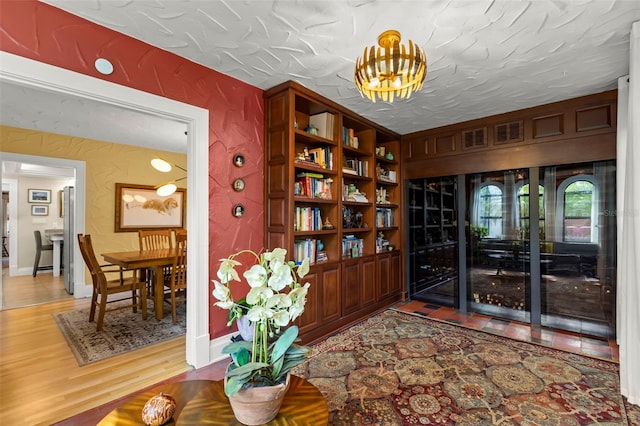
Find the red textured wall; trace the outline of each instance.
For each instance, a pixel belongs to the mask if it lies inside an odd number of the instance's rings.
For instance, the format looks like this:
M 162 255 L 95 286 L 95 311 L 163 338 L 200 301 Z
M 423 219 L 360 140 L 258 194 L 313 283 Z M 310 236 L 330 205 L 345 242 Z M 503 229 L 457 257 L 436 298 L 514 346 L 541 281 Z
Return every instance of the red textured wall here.
M 209 113 L 210 193 L 209 197 L 210 253 L 209 276 L 214 277 L 220 259 L 237 250 L 248 248 L 259 251 L 263 246 L 263 211 L 264 207 L 263 182 L 263 91 L 259 89 L 170 53 L 37 1 L 1 1 L 0 6 L 0 49 L 7 52 L 207 109 Z M 214 307 L 211 301 L 210 330 L 212 338 L 228 333 L 226 325 L 226 312 Z M 109 59 L 114 64 L 114 71 L 109 77 L 98 73 L 93 65 L 98 56 Z M 242 170 L 232 166 L 232 156 L 241 151 L 248 161 Z M 246 206 L 246 214 L 238 220 L 231 215 L 232 206 L 240 201 Z M 243 177 L 246 183 L 245 190 L 239 194 L 232 190 L 231 182 L 237 177 Z

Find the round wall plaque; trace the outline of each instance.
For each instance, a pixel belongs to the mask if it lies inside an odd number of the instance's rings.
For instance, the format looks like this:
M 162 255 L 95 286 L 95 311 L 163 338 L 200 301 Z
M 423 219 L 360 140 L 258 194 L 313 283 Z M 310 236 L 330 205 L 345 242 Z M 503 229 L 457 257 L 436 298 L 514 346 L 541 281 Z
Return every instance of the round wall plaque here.
M 239 192 L 243 190 L 245 186 L 245 183 L 243 179 L 241 178 L 236 178 L 233 183 L 233 187 L 235 191 Z
M 236 167 L 243 167 L 245 163 L 245 158 L 243 154 L 237 153 L 233 158 L 233 162 Z
M 245 211 L 245 207 L 241 204 L 236 204 L 233 208 L 232 212 L 235 217 L 241 217 L 244 215 Z

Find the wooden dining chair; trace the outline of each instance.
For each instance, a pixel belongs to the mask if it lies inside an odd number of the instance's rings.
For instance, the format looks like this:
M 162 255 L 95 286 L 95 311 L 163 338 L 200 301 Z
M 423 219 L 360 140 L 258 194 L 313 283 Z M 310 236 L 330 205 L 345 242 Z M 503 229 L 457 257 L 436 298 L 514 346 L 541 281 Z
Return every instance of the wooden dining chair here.
M 97 330 L 102 331 L 105 312 L 113 311 L 132 307 L 134 314 L 140 307 L 143 319 L 147 319 L 146 283 L 138 281 L 136 271 L 127 271 L 115 265 L 100 265 L 95 255 L 90 235 L 78 234 L 77 238 L 82 256 L 92 277 L 93 288 L 89 321 L 94 322 L 96 310 L 98 308 Z M 131 300 L 130 304 L 120 304 L 107 310 L 107 305 L 126 300 Z M 131 292 L 129 296 L 117 298 L 108 298 L 112 295 Z M 107 279 L 107 274 L 117 273 L 119 278 Z M 125 273 L 132 273 L 132 277 L 124 277 Z
M 162 229 L 160 230 L 139 230 L 138 233 L 140 250 L 156 250 L 169 248 L 173 248 L 173 231 L 170 229 Z M 141 279 L 146 282 L 148 296 L 153 298 L 154 292 L 154 282 L 155 278 L 153 269 L 147 269 L 143 271 L 140 271 Z M 164 281 L 165 285 L 169 284 L 171 269 L 169 266 L 164 269 Z
M 166 300 L 170 300 L 172 312 L 172 318 L 174 324 L 177 320 L 176 305 L 179 302 L 186 302 L 187 290 L 187 258 L 186 254 L 187 246 L 187 237 L 186 233 L 176 233 L 176 247 L 178 252 L 171 269 L 171 276 L 168 288 L 169 288 L 169 293 L 165 297 Z

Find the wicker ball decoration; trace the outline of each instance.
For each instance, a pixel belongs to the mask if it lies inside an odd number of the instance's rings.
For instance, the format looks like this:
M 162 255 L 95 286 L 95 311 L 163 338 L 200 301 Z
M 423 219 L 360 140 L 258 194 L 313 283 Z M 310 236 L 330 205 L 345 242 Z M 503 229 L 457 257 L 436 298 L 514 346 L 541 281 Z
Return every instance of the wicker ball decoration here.
M 159 426 L 164 424 L 171 419 L 176 409 L 176 401 L 172 396 L 161 392 L 161 393 L 149 399 L 144 406 L 142 412 L 142 419 L 144 423 L 149 426 Z

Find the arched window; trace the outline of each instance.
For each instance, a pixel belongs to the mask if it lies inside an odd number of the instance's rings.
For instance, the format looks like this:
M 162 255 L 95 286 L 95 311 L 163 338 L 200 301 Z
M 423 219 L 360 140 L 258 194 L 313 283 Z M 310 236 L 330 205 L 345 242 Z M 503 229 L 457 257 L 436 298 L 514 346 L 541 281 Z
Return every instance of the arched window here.
M 517 189 L 516 194 L 517 201 L 516 208 L 517 209 L 516 213 L 518 220 L 518 226 L 522 232 L 522 236 L 527 239 L 530 238 L 529 232 L 530 226 L 529 194 L 530 184 L 524 184 Z M 544 231 L 544 187 L 540 184 L 538 187 L 539 200 L 538 204 L 539 216 L 539 230 Z
M 503 189 L 494 183 L 488 183 L 480 188 L 479 194 L 478 211 L 478 226 L 487 228 L 488 232 L 488 237 L 499 238 L 503 235 Z
M 568 182 L 559 198 L 562 202 L 563 206 L 562 217 L 562 229 L 563 241 L 574 242 L 591 242 L 592 238 L 592 227 L 594 223 L 593 217 L 594 187 L 591 176 L 587 179 L 570 179 L 573 181 Z

